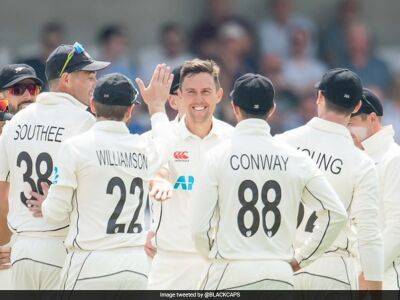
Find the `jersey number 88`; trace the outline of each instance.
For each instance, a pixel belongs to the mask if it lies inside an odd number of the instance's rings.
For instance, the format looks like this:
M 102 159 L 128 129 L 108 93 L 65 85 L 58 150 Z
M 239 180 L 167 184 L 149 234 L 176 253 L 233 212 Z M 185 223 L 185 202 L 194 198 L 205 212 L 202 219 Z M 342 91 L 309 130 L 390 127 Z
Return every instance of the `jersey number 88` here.
M 251 237 L 259 230 L 260 216 L 259 212 L 256 207 L 259 197 L 259 191 L 256 183 L 250 180 L 245 180 L 239 185 L 238 195 L 239 201 L 242 206 L 239 210 L 237 220 L 239 229 L 242 235 L 246 237 Z M 281 222 L 281 214 L 278 208 L 278 206 L 281 200 L 281 188 L 278 182 L 274 180 L 270 180 L 265 182 L 261 190 L 261 199 L 264 205 L 261 213 L 263 229 L 265 233 L 268 237 L 273 237 L 279 229 Z M 266 218 L 268 212 L 272 212 L 274 216 L 274 222 L 271 227 L 268 226 Z M 248 228 L 245 224 L 245 214 L 249 212 L 252 216 L 252 223 Z M 246 201 L 245 196 L 245 190 L 250 189 L 252 196 L 251 201 Z M 272 202 L 268 197 L 268 193 L 271 189 L 275 191 L 275 197 Z

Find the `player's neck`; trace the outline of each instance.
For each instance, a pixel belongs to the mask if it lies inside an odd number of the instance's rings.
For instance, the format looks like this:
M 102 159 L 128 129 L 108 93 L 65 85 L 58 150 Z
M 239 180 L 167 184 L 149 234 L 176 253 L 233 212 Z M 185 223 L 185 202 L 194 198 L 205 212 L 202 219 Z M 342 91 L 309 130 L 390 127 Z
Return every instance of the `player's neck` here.
M 205 121 L 207 122 L 199 123 L 195 123 L 188 121 L 187 117 L 185 120 L 185 124 L 188 130 L 193 134 L 201 138 L 203 138 L 207 136 L 210 132 L 212 128 L 212 119 Z
M 333 112 L 328 112 L 322 112 L 318 117 L 324 120 L 339 124 L 344 126 L 347 127 L 350 120 L 350 116 L 340 115 Z

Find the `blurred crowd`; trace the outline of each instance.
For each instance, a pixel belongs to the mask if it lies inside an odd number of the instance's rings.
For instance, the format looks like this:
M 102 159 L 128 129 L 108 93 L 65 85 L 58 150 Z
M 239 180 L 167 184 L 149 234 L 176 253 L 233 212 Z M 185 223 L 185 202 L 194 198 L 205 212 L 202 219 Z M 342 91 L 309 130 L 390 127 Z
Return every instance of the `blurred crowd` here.
M 218 109 L 218 117 L 230 123 L 235 122 L 230 108 L 229 93 L 236 78 L 248 72 L 258 72 L 270 78 L 275 85 L 276 93 L 277 112 L 271 122 L 271 128 L 275 134 L 302 125 L 315 115 L 315 84 L 327 69 L 335 67 L 346 67 L 356 72 L 362 79 L 364 84 L 384 99 L 385 111 L 384 119 L 386 123 L 392 123 L 400 133 L 400 74 L 389 68 L 390 62 L 384 61 L 377 53 L 376 39 L 361 18 L 362 1 L 352 0 L 338 0 L 333 19 L 317 26 L 314 21 L 294 11 L 294 0 L 267 0 L 265 4 L 265 19 L 255 21 L 237 14 L 231 0 L 208 0 L 203 20 L 191 28 L 185 28 L 175 22 L 166 23 L 160 28 L 158 44 L 143 49 L 129 42 L 128 29 L 122 24 L 110 24 L 100 30 L 97 37 L 98 58 L 113 62 L 111 66 L 103 71 L 99 76 L 113 72 L 120 72 L 133 79 L 138 76 L 147 81 L 156 64 L 163 62 L 175 67 L 194 57 L 214 59 L 221 67 L 221 84 L 224 90 L 224 99 Z M 41 51 L 35 57 L 16 58 L 17 61 L 27 63 L 35 69 L 39 77 L 45 82 L 44 65 L 45 59 L 56 46 L 65 41 L 67 28 L 57 22 L 50 22 L 43 27 L 40 35 Z M 149 121 L 147 115 L 139 112 L 131 125 L 131 131 L 140 133 L 149 129 Z M 169 110 L 171 119 L 175 112 Z

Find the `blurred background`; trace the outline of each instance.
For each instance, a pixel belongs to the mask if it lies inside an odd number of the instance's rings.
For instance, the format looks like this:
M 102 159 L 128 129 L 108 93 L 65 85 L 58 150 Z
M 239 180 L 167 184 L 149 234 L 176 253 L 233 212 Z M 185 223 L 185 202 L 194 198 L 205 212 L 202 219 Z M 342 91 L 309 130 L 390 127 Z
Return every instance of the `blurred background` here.
M 315 91 L 313 87 L 327 69 L 334 67 L 347 67 L 358 73 L 366 86 L 376 92 L 384 102 L 385 111 L 384 122 L 393 124 L 396 131 L 400 133 L 400 27 L 397 22 L 400 11 L 400 1 L 396 0 L 229 0 L 114 0 L 72 0 L 66 1 L 44 0 L 1 0 L 0 19 L 0 64 L 15 62 L 25 62 L 35 68 L 39 76 L 44 79 L 44 62 L 49 53 L 60 43 L 81 42 L 94 58 L 111 61 L 113 65 L 99 75 L 111 72 L 120 72 L 133 79 L 138 76 L 148 80 L 156 64 L 164 62 L 174 67 L 193 57 L 214 59 L 221 66 L 221 82 L 225 95 L 216 115 L 227 122 L 234 124 L 228 96 L 234 80 L 246 72 L 257 72 L 267 76 L 273 81 L 276 89 L 277 112 L 270 123 L 274 134 L 302 125 L 315 115 Z M 132 132 L 140 133 L 149 129 L 149 120 L 143 106 L 130 126 Z

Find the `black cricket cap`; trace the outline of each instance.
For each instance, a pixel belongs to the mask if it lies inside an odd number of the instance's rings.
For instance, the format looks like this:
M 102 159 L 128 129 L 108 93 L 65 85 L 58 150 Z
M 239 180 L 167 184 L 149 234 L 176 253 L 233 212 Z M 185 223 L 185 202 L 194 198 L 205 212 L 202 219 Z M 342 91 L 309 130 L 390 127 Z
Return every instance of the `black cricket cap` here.
M 0 121 L 8 121 L 12 119 L 13 115 L 9 113 L 0 111 Z
M 180 85 L 180 75 L 182 67 L 183 66 L 179 66 L 175 68 L 174 68 L 172 72 L 173 76 L 174 75 L 170 90 L 170 94 L 176 94 L 176 91 L 179 89 Z
M 75 43 L 75 45 L 67 45 L 63 44 L 57 47 L 49 56 L 46 62 L 46 71 L 45 69 L 46 76 L 48 81 L 58 78 L 62 75 L 61 72 L 66 73 L 71 73 L 77 71 L 98 71 L 103 69 L 107 67 L 111 62 L 98 61 L 94 60 L 83 48 L 79 43 Z M 74 51 L 71 59 L 65 67 L 64 71 L 62 70 L 67 60 L 68 55 Z M 78 48 L 75 47 L 78 44 Z
M 137 100 L 138 92 L 129 78 L 121 74 L 117 73 L 112 73 L 102 77 L 98 80 L 94 90 L 93 98 L 95 102 L 101 103 L 107 105 L 131 106 L 133 104 L 139 104 L 141 103 Z
M 362 82 L 358 75 L 348 69 L 340 68 L 336 68 L 328 71 L 324 74 L 321 80 L 315 87 L 319 90 L 323 91 L 325 96 L 327 100 L 341 107 L 347 108 L 351 108 L 356 106 L 358 102 L 362 100 L 363 94 Z
M 35 70 L 31 66 L 24 64 L 10 64 L 3 66 L 0 70 L 0 90 L 4 90 L 26 79 L 31 79 L 37 84 L 42 87 L 43 83 L 37 76 Z
M 355 116 L 361 114 L 370 114 L 374 112 L 377 116 L 383 116 L 383 108 L 382 104 L 380 100 L 373 92 L 368 89 L 363 89 L 363 93 L 362 104 L 360 108 L 356 113 L 352 114 L 352 116 Z
M 273 107 L 274 103 L 274 94 L 275 96 L 274 88 L 272 82 L 268 78 L 258 74 L 248 73 L 236 79 L 234 86 L 232 92 L 231 90 L 230 96 L 234 104 L 240 107 L 247 112 L 253 114 L 257 115 L 261 115 L 266 113 Z

